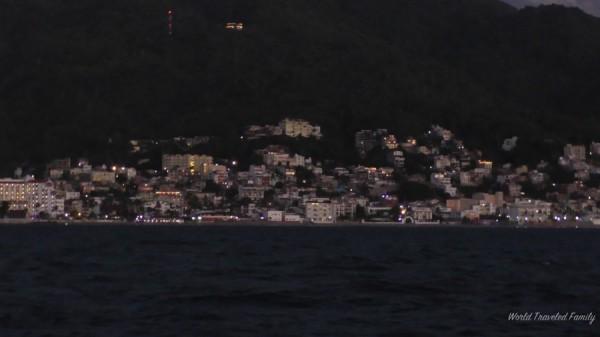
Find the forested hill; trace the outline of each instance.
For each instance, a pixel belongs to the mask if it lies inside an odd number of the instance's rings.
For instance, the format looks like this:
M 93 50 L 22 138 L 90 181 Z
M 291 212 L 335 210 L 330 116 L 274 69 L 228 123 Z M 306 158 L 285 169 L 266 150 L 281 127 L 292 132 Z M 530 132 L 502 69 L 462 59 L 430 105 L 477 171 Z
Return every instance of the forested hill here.
M 476 146 L 495 148 L 501 139 L 515 135 L 538 140 L 554 137 L 565 140 L 573 137 L 586 141 L 600 136 L 600 20 L 575 9 L 553 6 L 517 10 L 497 0 L 314 0 L 292 1 L 256 0 L 131 0 L 111 2 L 96 0 L 0 0 L 0 162 L 3 167 L 63 154 L 89 154 L 102 149 L 109 138 L 116 142 L 132 138 L 166 137 L 184 135 L 236 135 L 244 124 L 274 122 L 285 116 L 303 117 L 321 124 L 330 147 L 350 152 L 353 132 L 361 128 L 386 126 L 402 135 L 415 134 L 433 122 L 451 128 Z M 166 14 L 169 8 L 175 9 L 173 36 L 168 35 Z M 246 24 L 243 31 L 225 30 L 224 23 L 237 20 Z

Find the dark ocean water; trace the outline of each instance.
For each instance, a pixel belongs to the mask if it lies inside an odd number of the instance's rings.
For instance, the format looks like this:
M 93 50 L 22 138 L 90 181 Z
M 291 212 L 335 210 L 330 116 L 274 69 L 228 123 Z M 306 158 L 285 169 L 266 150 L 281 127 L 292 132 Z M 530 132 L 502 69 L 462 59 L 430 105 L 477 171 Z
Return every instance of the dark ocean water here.
M 508 313 L 514 311 L 566 312 L 571 311 L 600 313 L 600 230 L 413 228 L 228 227 L 53 226 L 1 226 L 0 231 L 0 336 L 175 336 L 358 336 L 600 336 L 600 321 L 590 326 L 585 322 L 508 322 Z

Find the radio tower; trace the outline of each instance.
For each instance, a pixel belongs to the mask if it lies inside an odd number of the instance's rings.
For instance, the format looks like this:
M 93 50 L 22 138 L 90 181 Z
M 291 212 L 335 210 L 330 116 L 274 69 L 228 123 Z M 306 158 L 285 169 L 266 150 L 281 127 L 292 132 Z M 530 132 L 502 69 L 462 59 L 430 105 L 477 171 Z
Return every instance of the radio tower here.
M 167 12 L 168 20 L 168 32 L 170 36 L 173 35 L 173 21 L 174 11 L 173 9 L 169 9 Z

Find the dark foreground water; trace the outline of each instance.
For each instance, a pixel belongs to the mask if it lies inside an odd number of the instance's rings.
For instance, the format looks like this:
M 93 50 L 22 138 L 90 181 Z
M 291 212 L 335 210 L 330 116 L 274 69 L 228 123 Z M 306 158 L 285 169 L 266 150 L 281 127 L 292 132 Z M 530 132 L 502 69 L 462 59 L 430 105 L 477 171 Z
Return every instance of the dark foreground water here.
M 196 227 L 84 226 L 1 226 L 0 231 L 0 336 L 175 336 L 358 336 L 591 336 L 600 334 L 600 316 L 591 326 L 586 322 L 512 322 L 507 320 L 509 312 L 600 312 L 600 230 L 545 230 L 433 228 Z

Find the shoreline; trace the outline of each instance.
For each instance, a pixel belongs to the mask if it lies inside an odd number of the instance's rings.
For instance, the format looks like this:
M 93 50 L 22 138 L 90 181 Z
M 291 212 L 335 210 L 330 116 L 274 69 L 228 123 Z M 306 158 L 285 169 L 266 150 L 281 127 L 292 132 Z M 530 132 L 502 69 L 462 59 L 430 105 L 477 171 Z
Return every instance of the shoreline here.
M 190 221 L 178 222 L 168 222 L 142 223 L 133 221 L 119 220 L 71 220 L 67 221 L 57 220 L 42 220 L 16 219 L 0 219 L 0 226 L 5 225 L 35 225 L 84 226 L 133 226 L 138 227 L 150 226 L 155 227 L 159 226 L 188 227 L 194 226 L 203 227 L 219 226 L 226 227 L 313 227 L 386 227 L 409 228 L 470 228 L 475 229 L 482 228 L 543 229 L 600 229 L 600 225 L 595 225 L 590 222 L 543 223 L 527 224 L 503 223 L 479 223 L 469 224 L 453 222 L 426 223 L 416 224 L 409 224 L 393 222 L 374 222 L 342 221 L 334 223 L 281 222 L 270 222 L 258 220 L 248 220 L 226 221 L 194 222 Z

